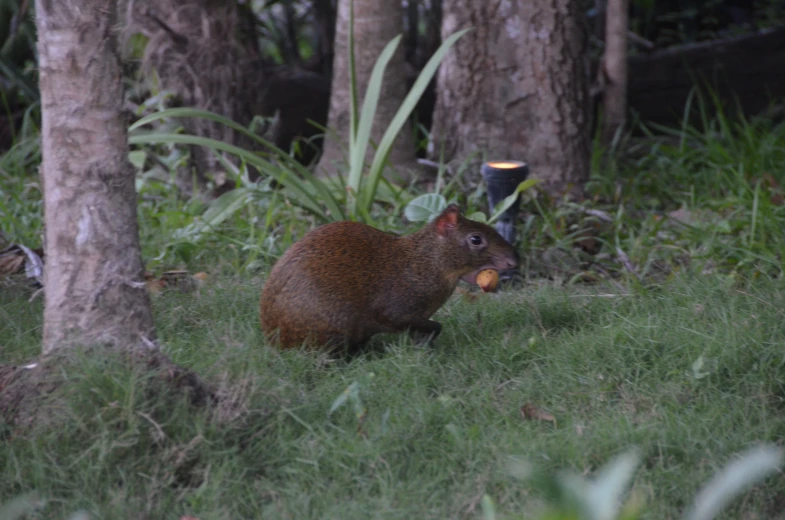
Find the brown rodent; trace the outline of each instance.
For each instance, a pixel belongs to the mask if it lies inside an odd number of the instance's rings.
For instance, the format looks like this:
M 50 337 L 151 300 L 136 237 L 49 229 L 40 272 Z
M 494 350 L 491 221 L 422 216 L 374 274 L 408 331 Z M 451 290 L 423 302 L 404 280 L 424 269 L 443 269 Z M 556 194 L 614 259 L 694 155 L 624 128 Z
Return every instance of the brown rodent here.
M 261 325 L 268 339 L 282 348 L 293 348 L 310 341 L 316 346 L 358 348 L 376 333 L 409 331 L 414 336 L 437 337 L 442 329 L 440 323 L 429 319 L 453 293 L 460 279 L 473 283 L 478 272 L 486 268 L 507 269 L 517 267 L 519 260 L 518 252 L 490 226 L 464 218 L 456 205 L 451 204 L 435 219 L 416 233 L 400 237 L 357 222 L 344 221 L 327 224 L 310 231 L 284 254 L 272 268 L 262 292 L 260 304 Z

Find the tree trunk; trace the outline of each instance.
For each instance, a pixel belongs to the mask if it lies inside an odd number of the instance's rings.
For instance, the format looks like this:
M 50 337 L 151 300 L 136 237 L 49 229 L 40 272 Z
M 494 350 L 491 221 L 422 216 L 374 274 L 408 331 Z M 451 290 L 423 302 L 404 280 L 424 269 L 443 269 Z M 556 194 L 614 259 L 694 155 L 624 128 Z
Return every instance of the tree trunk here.
M 603 102 L 604 106 L 602 139 L 604 144 L 610 145 L 617 134 L 625 126 L 627 107 L 627 44 L 628 22 L 628 0 L 608 0 L 606 10 L 606 25 L 605 48 L 603 59 L 604 86 L 603 95 Z
M 442 38 L 470 25 L 474 29 L 460 40 L 440 66 L 431 150 L 438 159 L 443 141 L 445 157 L 459 164 L 476 150 L 486 150 L 488 159 L 524 160 L 530 165 L 532 176 L 542 179 L 547 190 L 553 193 L 580 186 L 588 179 L 590 162 L 588 75 L 586 58 L 587 35 L 579 2 L 572 0 L 513 2 L 505 0 L 444 0 L 443 11 Z
M 317 36 L 317 56 L 313 59 L 318 65 L 313 69 L 323 74 L 328 80 L 332 77 L 332 72 L 336 23 L 336 9 L 331 0 L 313 0 L 312 7 L 314 30 Z
M 142 68 L 152 84 L 176 94 L 180 105 L 212 111 L 247 126 L 255 114 L 261 114 L 258 92 L 265 86 L 265 72 L 258 48 L 253 13 L 248 5 L 226 0 L 134 0 L 125 31 L 125 39 L 139 32 L 148 38 Z M 176 180 L 180 192 L 187 196 L 205 191 L 210 180 L 214 181 L 217 189 L 215 194 L 222 192 L 225 170 L 218 157 L 207 148 L 192 145 L 190 163 L 179 169 Z M 253 140 L 222 124 L 200 118 L 184 118 L 180 121 L 187 133 L 219 140 L 250 150 L 261 149 Z M 253 181 L 257 178 L 257 172 L 251 168 L 248 173 Z M 227 154 L 226 158 L 231 162 L 238 162 L 234 156 Z
M 331 174 L 345 169 L 345 158 L 348 142 L 350 119 L 350 84 L 348 46 L 350 0 L 338 0 L 331 97 L 328 119 L 330 131 L 325 140 L 323 152 L 317 169 L 322 173 Z M 403 4 L 397 0 L 354 0 L 354 44 L 357 85 L 360 109 L 374 64 L 384 48 L 392 39 L 403 31 Z M 403 45 L 399 45 L 387 68 L 371 134 L 372 141 L 378 143 L 406 95 L 406 77 Z M 406 125 L 399 134 L 391 151 L 388 161 L 405 179 L 409 178 L 416 163 L 414 142 L 410 126 Z M 367 157 L 369 163 L 374 154 L 370 146 Z
M 42 157 L 41 174 L 44 204 L 46 262 L 44 272 L 45 295 L 43 349 L 45 355 L 69 346 L 98 344 L 134 349 L 154 347 L 155 336 L 149 298 L 144 285 L 136 213 L 136 197 L 133 171 L 128 161 L 127 123 L 122 111 L 124 95 L 115 35 L 116 21 L 115 2 L 111 0 L 35 0 L 42 115 Z

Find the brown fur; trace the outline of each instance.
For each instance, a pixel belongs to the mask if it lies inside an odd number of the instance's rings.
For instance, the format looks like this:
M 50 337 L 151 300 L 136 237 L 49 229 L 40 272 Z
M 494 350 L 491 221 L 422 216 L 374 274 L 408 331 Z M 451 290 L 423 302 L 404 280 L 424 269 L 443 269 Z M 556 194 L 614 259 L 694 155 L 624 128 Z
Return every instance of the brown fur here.
M 436 339 L 442 325 L 429 319 L 448 299 L 463 276 L 473 282 L 475 274 L 485 268 L 505 269 L 518 266 L 518 254 L 493 228 L 460 216 L 457 206 L 451 205 L 435 220 L 414 234 L 398 237 L 360 223 L 345 221 L 324 225 L 308 233 L 285 253 L 271 270 L 261 296 L 260 314 L 263 331 L 282 348 L 293 348 L 308 342 L 327 347 L 359 347 L 376 333 L 409 331 Z M 470 244 L 470 237 L 477 234 L 484 237 L 484 248 Z

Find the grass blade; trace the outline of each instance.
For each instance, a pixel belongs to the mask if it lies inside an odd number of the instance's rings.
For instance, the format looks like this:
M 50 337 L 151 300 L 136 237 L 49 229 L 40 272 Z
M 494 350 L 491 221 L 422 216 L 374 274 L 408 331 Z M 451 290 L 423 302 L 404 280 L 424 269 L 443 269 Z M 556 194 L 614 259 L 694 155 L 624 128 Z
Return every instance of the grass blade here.
M 400 34 L 386 45 L 375 64 L 365 93 L 362 110 L 354 139 L 350 144 L 350 169 L 348 181 L 348 185 L 352 192 L 351 194 L 349 214 L 354 217 L 356 213 L 356 199 L 360 197 L 360 187 L 365 161 L 366 150 L 370 141 L 373 122 L 381 92 L 383 76 L 388 64 L 397 48 L 401 39 Z
M 184 134 L 158 133 L 144 133 L 129 136 L 129 145 L 168 143 L 202 146 L 231 153 L 244 160 L 266 174 L 271 176 L 292 191 L 297 201 L 314 214 L 319 219 L 326 222 L 330 220 L 319 206 L 319 202 L 304 182 L 286 170 L 280 170 L 266 160 L 251 152 L 242 148 L 214 139 Z M 317 192 L 324 198 L 332 196 L 327 187 L 317 179 L 313 178 L 313 186 L 317 188 Z
M 498 204 L 493 215 L 489 218 L 488 222 L 491 223 L 495 222 L 500 216 L 516 202 L 521 193 L 529 189 L 538 184 L 541 180 L 532 178 L 522 181 L 516 188 L 513 193 L 508 196 Z
M 354 0 L 350 0 L 349 5 L 349 23 L 348 46 L 348 52 L 350 83 L 350 129 L 349 144 L 351 148 L 356 140 L 358 125 L 358 113 L 359 99 L 357 90 L 356 65 L 354 50 Z
M 464 29 L 453 34 L 445 40 L 423 68 L 417 79 L 387 128 L 379 144 L 370 169 L 361 200 L 361 210 L 364 214 L 369 212 L 379 183 L 383 168 L 395 139 L 409 117 L 414 108 L 436 72 L 443 58 L 456 41 L 471 29 Z
M 273 144 L 232 120 L 221 115 L 208 111 L 190 108 L 172 108 L 141 118 L 129 127 L 129 132 L 133 132 L 152 122 L 168 118 L 189 117 L 201 118 L 221 123 L 242 133 L 263 146 L 289 169 L 293 170 L 301 176 L 316 189 L 317 193 L 323 198 L 323 202 L 335 220 L 345 219 L 345 215 L 338 201 L 330 190 L 326 188 L 320 180 L 314 176 L 312 172 Z M 245 150 L 260 161 L 248 161 L 260 171 L 265 171 L 269 174 L 269 169 L 260 169 L 259 164 L 270 164 L 255 153 Z M 235 153 L 228 150 L 223 150 L 229 153 Z M 242 149 L 234 147 L 235 151 Z M 283 183 L 279 178 L 275 179 Z M 190 142 L 186 144 L 197 144 Z M 240 156 L 247 159 L 245 155 Z

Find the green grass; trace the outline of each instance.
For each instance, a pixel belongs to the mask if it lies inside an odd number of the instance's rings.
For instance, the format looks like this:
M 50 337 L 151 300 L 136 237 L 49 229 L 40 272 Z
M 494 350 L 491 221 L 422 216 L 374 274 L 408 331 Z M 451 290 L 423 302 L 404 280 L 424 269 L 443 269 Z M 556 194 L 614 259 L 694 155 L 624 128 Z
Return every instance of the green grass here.
M 527 272 L 531 277 L 548 276 L 569 281 L 630 276 L 618 258 L 618 249 L 626 253 L 639 276 L 660 281 L 680 271 L 714 272 L 736 276 L 782 276 L 785 255 L 785 123 L 759 118 L 731 119 L 720 102 L 697 94 L 685 109 L 685 121 L 699 121 L 673 129 L 657 128 L 644 138 L 624 137 L 608 155 L 596 148 L 588 191 L 592 198 L 574 205 L 541 197 L 524 199 L 519 229 Z M 296 199 L 265 184 L 246 188 L 249 198 L 215 227 L 204 226 L 211 208 L 205 202 L 180 200 L 171 185 L 177 161 L 173 162 L 171 172 L 139 170 L 137 185 L 140 195 L 139 214 L 142 251 L 148 269 L 159 274 L 166 269 L 183 268 L 218 275 L 260 275 L 291 243 L 320 221 L 298 206 Z M 42 229 L 40 195 L 35 178 L 26 174 L 37 167 L 39 156 L 35 139 L 26 139 L 0 158 L 0 232 L 7 240 L 38 248 Z M 376 227 L 404 233 L 415 227 L 403 221 L 403 207 L 416 193 L 387 190 L 370 210 Z M 473 187 L 450 192 L 467 214 L 488 210 L 482 182 Z M 161 164 L 170 164 L 171 146 L 148 148 L 147 154 L 161 154 Z M 576 247 L 588 232 L 598 244 L 588 255 Z M 586 211 L 604 211 L 605 220 Z
M 785 159 L 785 124 L 762 119 L 729 119 L 720 104 L 696 97 L 684 112 L 696 114 L 700 126 L 684 125 L 678 129 L 657 128 L 658 133 L 642 139 L 625 137 L 609 155 L 595 149 L 592 178 L 587 189 L 592 198 L 574 205 L 541 197 L 524 199 L 519 230 L 528 275 L 554 277 L 568 281 L 626 276 L 634 279 L 618 259 L 618 249 L 626 253 L 639 276 L 660 281 L 680 271 L 714 272 L 744 277 L 782 275 L 785 251 Z M 138 186 L 140 193 L 139 213 L 142 249 L 148 269 L 157 273 L 174 267 L 220 275 L 259 275 L 295 240 L 319 222 L 286 196 L 286 192 L 263 185 L 249 190 L 248 200 L 215 227 L 204 227 L 209 209 L 218 209 L 199 201 L 182 201 L 161 177 L 140 172 Z M 40 205 L 38 191 L 20 169 L 0 180 L 0 229 L 8 239 L 36 247 L 40 233 Z M 372 210 L 376 227 L 405 233 L 414 227 L 402 220 L 403 208 L 413 193 L 399 194 L 387 193 Z M 451 191 L 467 214 L 487 210 L 482 183 L 473 190 Z M 577 247 L 588 232 L 598 244 L 588 255 Z M 14 153 L 4 163 L 21 164 L 20 153 Z M 604 211 L 605 220 L 586 211 Z
M 196 293 L 164 292 L 154 300 L 157 328 L 168 355 L 218 385 L 227 405 L 218 410 L 195 410 L 112 359 L 83 358 L 80 369 L 71 369 L 68 395 L 54 409 L 71 419 L 55 430 L 42 426 L 21 438 L 0 429 L 0 503 L 32 490 L 48 501 L 33 518 L 62 518 L 81 508 L 100 518 L 175 518 L 184 513 L 201 518 L 478 518 L 482 495 L 489 494 L 502 514 L 538 512 L 543 504 L 526 484 L 509 476 L 505 469 L 510 456 L 522 456 L 550 470 L 592 471 L 629 447 L 640 446 L 644 459 L 633 486 L 647 498 L 647 519 L 677 518 L 702 484 L 733 455 L 759 441 L 779 442 L 785 435 L 785 319 L 785 285 L 780 279 L 731 284 L 725 276 L 686 277 L 626 295 L 541 285 L 482 297 L 475 303 L 456 296 L 436 315 L 445 327 L 435 349 L 414 347 L 404 337 L 384 336 L 376 343 L 383 351 L 335 362 L 307 352 L 279 352 L 265 346 L 258 329 L 257 300 L 262 280 L 232 277 L 213 279 Z M 23 362 L 40 350 L 40 300 L 28 305 L 26 290 L 0 290 L 0 322 L 3 362 Z M 725 518 L 780 518 L 785 481 L 775 476 L 744 495 Z M 367 414 L 361 424 L 350 405 L 328 414 L 332 402 L 354 381 Z M 521 420 L 520 407 L 529 402 L 554 414 L 558 424 Z M 692 366 L 702 355 L 704 362 L 699 370 Z
M 57 428 L 42 424 L 22 436 L 0 423 L 0 504 L 33 491 L 47 501 L 31 518 L 63 518 L 82 508 L 101 518 L 168 518 L 186 514 L 201 518 L 478 518 L 484 494 L 492 498 L 498 513 L 536 518 L 544 503 L 530 485 L 507 474 L 508 458 L 521 456 L 547 469 L 589 473 L 634 445 L 642 448 L 643 460 L 633 486 L 648 502 L 645 519 L 678 518 L 703 482 L 739 452 L 759 441 L 781 443 L 785 433 L 785 282 L 782 278 L 785 252 L 785 125 L 762 120 L 732 120 L 696 99 L 701 128 L 662 129 L 643 140 L 626 139 L 609 155 L 595 154 L 589 201 L 574 204 L 556 203 L 546 197 L 524 200 L 520 232 L 524 271 L 534 283 L 472 302 L 456 297 L 436 315 L 445 327 L 436 349 L 416 348 L 404 337 L 384 336 L 375 344 L 381 349 L 347 362 L 305 352 L 278 352 L 265 346 L 258 328 L 257 303 L 265 271 L 293 242 L 318 221 L 266 184 L 249 188 L 249 201 L 213 228 L 205 227 L 207 203 L 179 200 L 163 176 L 138 172 L 140 237 L 146 268 L 158 274 L 174 267 L 209 272 L 206 284 L 195 292 L 165 291 L 153 299 L 158 330 L 167 355 L 217 385 L 223 398 L 220 410 L 194 410 L 145 374 L 134 372 L 115 359 L 77 358 L 76 367 L 63 367 L 71 382 L 65 395 L 50 404 Z M 36 141 L 31 137 L 0 158 L 0 235 L 9 241 L 40 247 L 42 202 L 33 172 L 40 159 Z M 40 352 L 42 301 L 26 289 L 0 282 L 0 363 L 23 363 Z M 785 483 L 778 475 L 744 495 L 724 518 L 782 518 Z M 400 219 L 405 201 L 392 199 L 373 206 L 374 221 L 382 228 L 404 233 L 413 227 Z M 466 213 L 486 209 L 482 185 L 457 196 Z M 522 420 L 520 408 L 528 402 L 553 414 L 558 423 Z M 361 398 L 330 413 L 331 405 L 349 387 Z M 596 243 L 592 253 L 577 248 L 588 229 Z M 617 251 L 626 253 L 635 273 L 626 272 Z
M 696 125 L 684 124 L 676 129 L 657 127 L 655 133 L 648 129 L 649 138 L 626 141 L 605 165 L 600 162 L 601 154 L 595 153 L 591 190 L 617 218 L 608 234 L 614 242 L 623 245 L 638 266 L 653 262 L 666 263 L 670 268 L 697 260 L 708 269 L 750 275 L 758 271 L 781 276 L 785 251 L 785 236 L 781 231 L 785 222 L 785 124 L 764 118 L 727 117 L 728 109 L 712 95 L 695 95 L 685 109 L 685 121 L 690 114 L 700 122 Z M 682 208 L 691 218 L 687 225 L 667 226 L 667 216 Z

